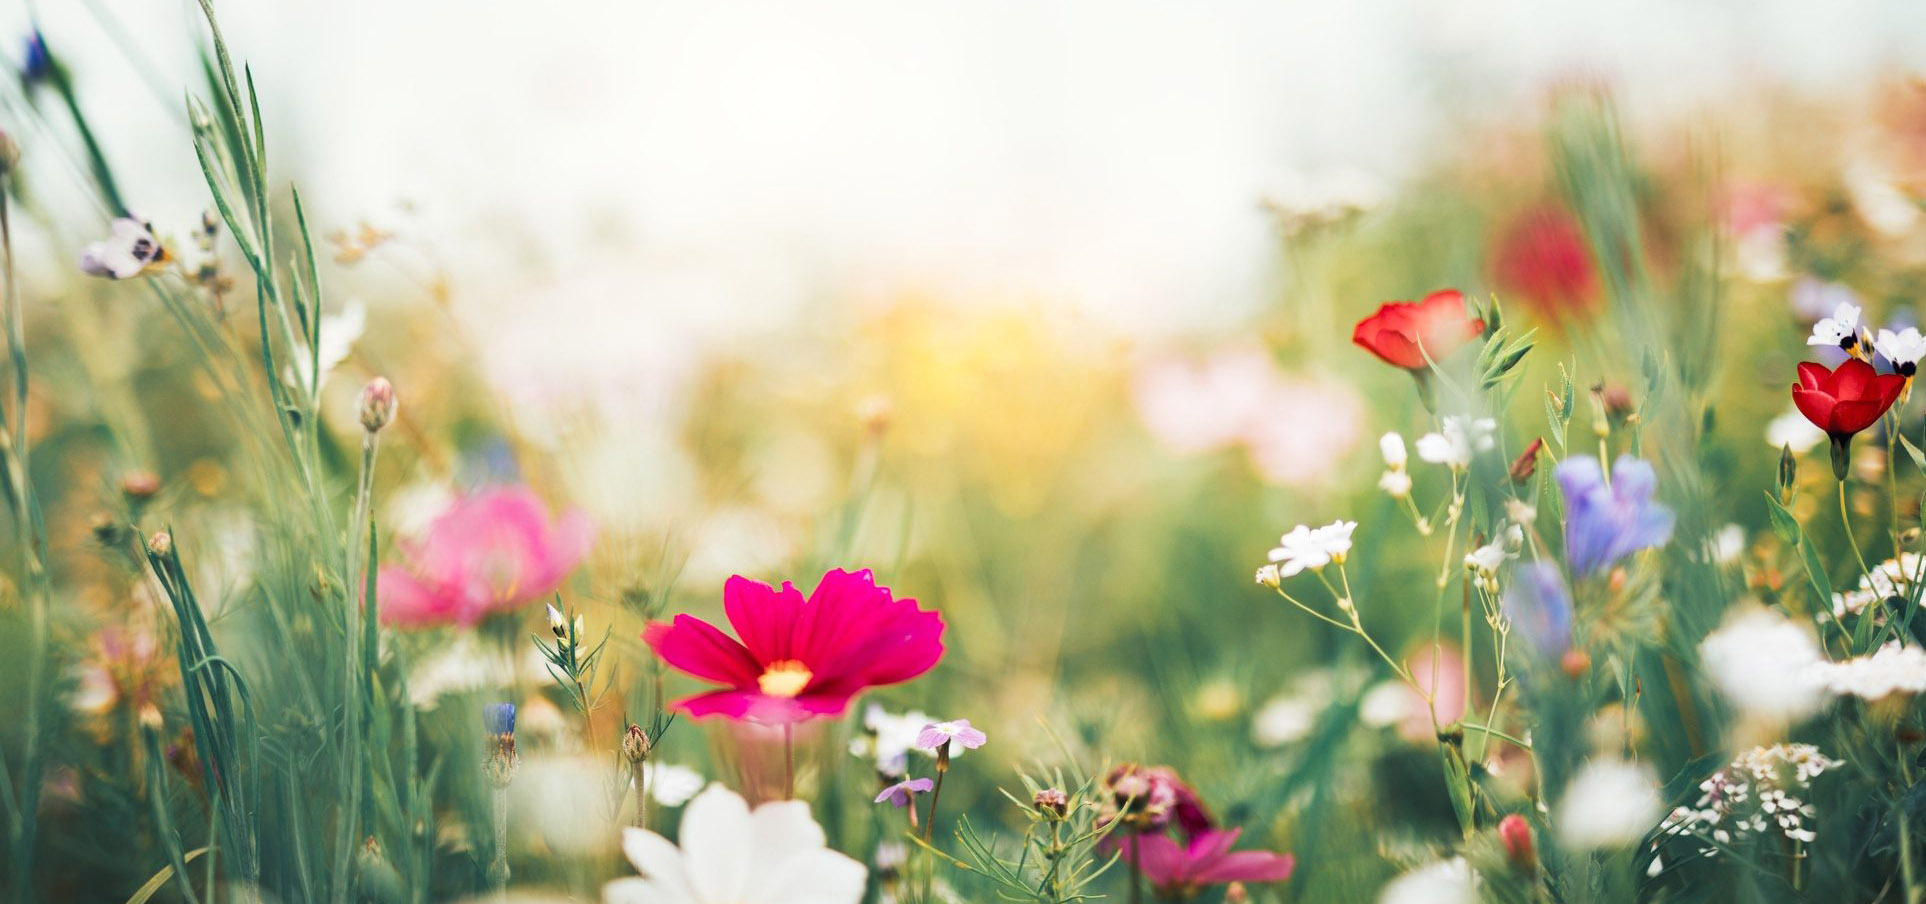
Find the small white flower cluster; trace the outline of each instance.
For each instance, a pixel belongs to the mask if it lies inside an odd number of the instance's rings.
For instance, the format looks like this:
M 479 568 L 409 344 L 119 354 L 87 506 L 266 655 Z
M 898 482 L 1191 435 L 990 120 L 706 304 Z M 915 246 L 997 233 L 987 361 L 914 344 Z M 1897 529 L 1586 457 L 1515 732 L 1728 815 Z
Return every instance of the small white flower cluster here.
M 1895 640 L 1870 655 L 1837 662 L 1815 663 L 1807 672 L 1808 677 L 1818 685 L 1834 694 L 1856 696 L 1868 700 L 1876 700 L 1899 693 L 1917 694 L 1926 691 L 1926 651 L 1916 646 L 1902 646 Z
M 1661 828 L 1668 836 L 1693 835 L 1717 843 L 1700 851 L 1705 856 L 1714 856 L 1720 847 L 1775 831 L 1796 842 L 1812 842 L 1817 836 L 1805 821 L 1816 814 L 1813 806 L 1802 799 L 1815 777 L 1845 764 L 1831 759 L 1809 744 L 1780 744 L 1748 750 L 1698 786 L 1703 793 L 1694 807 L 1678 806 Z
M 1464 565 L 1473 578 L 1475 585 L 1488 594 L 1495 595 L 1499 592 L 1497 573 L 1506 561 L 1517 557 L 1521 552 L 1524 541 L 1522 527 L 1512 523 L 1501 530 L 1499 536 L 1488 543 L 1473 550 L 1464 557 Z
M 1406 468 L 1408 456 L 1404 438 L 1398 432 L 1388 432 L 1380 438 L 1379 445 L 1386 469 L 1379 479 L 1378 486 L 1395 499 L 1402 499 L 1409 495 L 1412 488 L 1412 480 Z
M 1468 467 L 1476 453 L 1494 448 L 1495 420 L 1488 418 L 1474 418 L 1453 415 L 1443 418 L 1440 431 L 1428 434 L 1417 439 L 1416 446 L 1419 457 L 1426 462 L 1445 465 L 1455 471 Z
M 1280 546 L 1271 550 L 1268 557 L 1272 565 L 1258 571 L 1258 582 L 1274 586 L 1277 580 L 1298 574 L 1305 570 L 1317 571 L 1332 563 L 1342 564 L 1352 545 L 1351 537 L 1357 522 L 1341 520 L 1315 529 L 1300 525 L 1281 537 Z
M 1832 612 L 1835 618 L 1841 618 L 1847 614 L 1861 614 L 1880 601 L 1895 596 L 1906 596 L 1917 581 L 1926 562 L 1919 554 L 1907 552 L 1896 559 L 1889 559 L 1874 567 L 1872 573 L 1861 576 L 1857 590 L 1833 594 Z

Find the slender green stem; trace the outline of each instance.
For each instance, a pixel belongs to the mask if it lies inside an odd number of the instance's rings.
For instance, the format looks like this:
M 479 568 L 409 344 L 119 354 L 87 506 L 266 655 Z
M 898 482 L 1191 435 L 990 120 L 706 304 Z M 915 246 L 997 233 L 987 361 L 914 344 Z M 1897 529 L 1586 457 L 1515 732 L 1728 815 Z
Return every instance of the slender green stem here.
M 1872 571 L 1857 542 L 1847 504 L 1847 494 L 1846 481 L 1842 479 L 1837 482 L 1837 495 L 1840 514 L 1844 533 L 1853 552 L 1863 575 L 1871 575 Z
M 1918 904 L 1923 898 L 1914 861 L 1914 846 L 1911 838 L 1910 815 L 1905 802 L 1901 801 L 1897 808 L 1900 854 L 1903 881 L 1905 888 L 1905 904 Z M 1902 742 L 1896 750 L 1900 772 L 1908 788 L 1912 783 L 1907 755 Z

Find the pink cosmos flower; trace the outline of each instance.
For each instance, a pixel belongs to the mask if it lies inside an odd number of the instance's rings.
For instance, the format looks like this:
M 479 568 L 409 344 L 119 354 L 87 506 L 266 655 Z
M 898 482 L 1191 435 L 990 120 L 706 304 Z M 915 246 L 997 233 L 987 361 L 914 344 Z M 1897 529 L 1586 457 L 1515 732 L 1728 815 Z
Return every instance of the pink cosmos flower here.
M 783 724 L 845 713 L 853 698 L 868 688 L 905 682 L 931 670 L 942 656 L 944 622 L 937 612 L 920 609 L 914 599 L 894 599 L 888 588 L 876 585 L 868 569 L 852 573 L 837 569 L 827 573 L 806 601 L 789 581 L 779 589 L 740 576 L 730 577 L 724 588 L 724 613 L 742 640 L 733 639 L 709 623 L 687 615 L 677 615 L 672 623 L 650 623 L 642 637 L 664 662 L 688 674 L 726 687 L 675 702 L 675 707 L 696 718 L 717 715 L 730 719 Z
M 1164 898 L 1179 899 L 1192 897 L 1206 886 L 1234 882 L 1283 882 L 1293 873 L 1295 859 L 1292 855 L 1261 851 L 1230 851 L 1242 831 L 1237 829 L 1210 829 L 1193 836 L 1186 845 L 1166 835 L 1144 835 L 1135 837 L 1122 845 L 1121 858 L 1136 867 Z
M 471 626 L 493 613 L 508 610 L 552 594 L 588 551 L 595 530 L 585 514 L 572 510 L 553 521 L 540 499 L 524 486 L 489 488 L 454 501 L 416 541 L 399 544 L 407 566 L 381 568 L 377 588 L 382 622 L 408 628 L 448 624 Z

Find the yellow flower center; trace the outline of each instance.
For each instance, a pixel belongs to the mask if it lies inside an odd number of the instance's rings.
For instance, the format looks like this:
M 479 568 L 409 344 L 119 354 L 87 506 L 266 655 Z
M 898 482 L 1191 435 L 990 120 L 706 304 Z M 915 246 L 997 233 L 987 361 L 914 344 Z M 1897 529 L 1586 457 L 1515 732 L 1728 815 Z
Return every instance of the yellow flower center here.
M 812 672 L 801 662 L 794 660 L 781 660 L 769 664 L 758 680 L 759 688 L 762 693 L 769 696 L 792 698 L 800 694 L 813 677 Z

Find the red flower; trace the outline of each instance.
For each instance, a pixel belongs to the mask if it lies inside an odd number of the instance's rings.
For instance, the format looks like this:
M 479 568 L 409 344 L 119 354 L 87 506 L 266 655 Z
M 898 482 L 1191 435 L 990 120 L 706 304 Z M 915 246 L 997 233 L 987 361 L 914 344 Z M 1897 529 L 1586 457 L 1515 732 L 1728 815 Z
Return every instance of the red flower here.
M 1526 210 L 1507 225 L 1496 240 L 1489 267 L 1499 289 L 1508 296 L 1517 295 L 1548 318 L 1588 313 L 1598 299 L 1598 278 L 1584 234 L 1575 219 L 1561 207 L 1549 204 Z
M 680 614 L 670 623 L 649 623 L 642 638 L 664 662 L 689 674 L 727 687 L 678 701 L 673 706 L 695 717 L 719 715 L 730 719 L 782 724 L 844 714 L 853 698 L 867 688 L 905 682 L 932 669 L 941 657 L 944 624 L 937 612 L 920 609 L 914 599 L 894 599 L 887 588 L 876 585 L 868 569 L 852 573 L 838 569 L 828 572 L 807 600 L 787 581 L 778 589 L 740 576 L 730 577 L 724 588 L 724 612 L 742 640 L 738 642 L 706 621 Z
M 1208 885 L 1236 882 L 1283 882 L 1291 876 L 1295 863 L 1293 855 L 1263 851 L 1230 851 L 1241 830 L 1210 829 L 1199 834 L 1183 844 L 1165 835 L 1138 835 L 1123 844 L 1120 858 L 1136 867 L 1162 896 L 1173 898 L 1192 896 Z
M 1435 292 L 1418 302 L 1386 302 L 1371 316 L 1358 323 L 1354 331 L 1353 342 L 1391 365 L 1420 372 L 1428 367 L 1427 360 L 1440 361 L 1482 333 L 1485 327 L 1484 320 L 1466 315 L 1462 293 L 1448 289 Z
M 1532 829 L 1528 822 L 1522 815 L 1514 813 L 1506 816 L 1498 823 L 1497 832 L 1508 859 L 1515 868 L 1524 871 L 1529 871 L 1536 868 L 1536 857 Z
M 1856 358 L 1847 360 L 1832 371 L 1817 363 L 1805 362 L 1798 365 L 1799 382 L 1792 387 L 1792 400 L 1799 411 L 1836 441 L 1845 440 L 1871 426 L 1894 404 L 1906 386 L 1905 378 L 1895 374 L 1878 374 L 1872 365 Z

